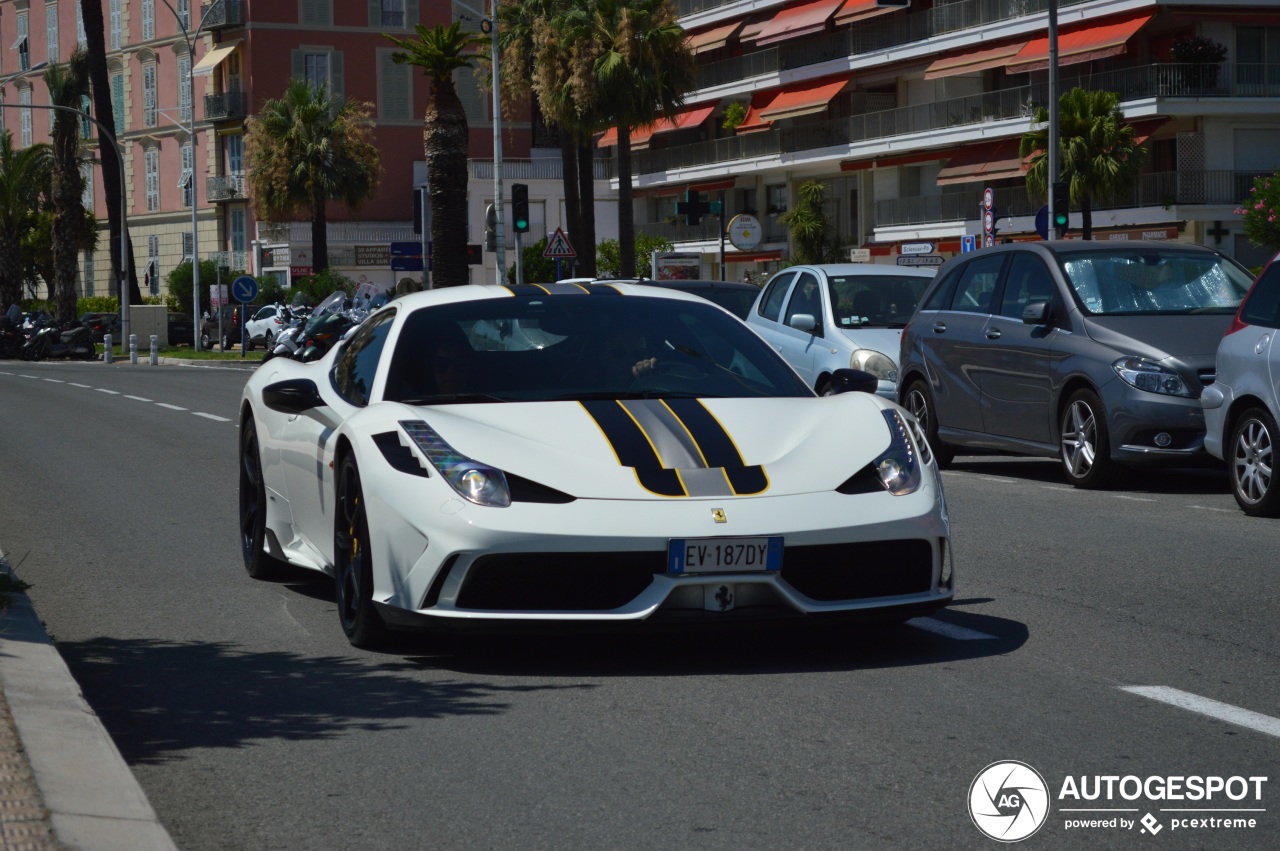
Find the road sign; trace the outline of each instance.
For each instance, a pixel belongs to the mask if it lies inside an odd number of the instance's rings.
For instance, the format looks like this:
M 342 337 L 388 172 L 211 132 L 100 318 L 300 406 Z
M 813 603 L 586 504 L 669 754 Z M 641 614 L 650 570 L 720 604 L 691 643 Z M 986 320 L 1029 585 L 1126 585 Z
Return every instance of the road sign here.
M 867 263 L 871 261 L 871 256 L 870 249 L 866 248 L 850 248 L 850 262 L 859 263 Z
M 1048 205 L 1043 205 L 1037 212 L 1035 218 L 1035 229 L 1042 239 L 1049 239 L 1048 231 L 1049 211 Z
M 994 214 L 989 208 L 983 212 L 983 228 L 989 238 L 993 235 L 994 223 Z
M 984 238 L 984 243 L 983 243 L 985 247 L 993 247 L 995 244 L 995 239 L 993 234 L 987 233 Z
M 912 256 L 900 256 L 896 258 L 897 265 L 902 266 L 941 266 L 945 259 L 940 255 L 914 255 Z
M 422 251 L 423 247 L 421 241 L 392 241 L 390 247 L 389 266 L 394 271 L 422 271 L 423 267 Z
M 962 235 L 961 240 L 961 253 L 969 253 L 975 251 L 977 246 L 975 235 Z
M 548 242 L 547 246 L 542 255 L 547 258 L 576 258 L 576 252 L 561 228 L 557 227 L 552 237 Z
M 728 233 L 730 242 L 740 250 L 749 250 L 755 248 L 760 244 L 762 236 L 762 230 L 759 220 L 748 214 L 741 214 L 736 216 L 729 222 Z
M 256 279 L 248 275 L 241 275 L 234 279 L 231 286 L 231 291 L 234 298 L 243 303 L 249 303 L 255 300 L 258 296 L 259 288 Z
M 994 189 L 988 186 L 984 191 L 983 198 L 983 206 L 984 210 L 991 210 L 994 204 Z
M 932 254 L 936 248 L 932 242 L 916 242 L 914 243 L 903 243 L 899 248 L 900 255 L 925 255 Z

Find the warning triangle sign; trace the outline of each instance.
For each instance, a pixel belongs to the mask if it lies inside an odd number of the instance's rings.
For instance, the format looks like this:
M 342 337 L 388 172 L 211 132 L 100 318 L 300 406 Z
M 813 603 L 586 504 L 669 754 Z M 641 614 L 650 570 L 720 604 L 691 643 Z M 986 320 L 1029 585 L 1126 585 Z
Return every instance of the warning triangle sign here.
M 576 252 L 561 228 L 557 227 L 553 235 L 548 242 L 547 246 L 542 255 L 547 258 L 572 258 L 576 257 Z

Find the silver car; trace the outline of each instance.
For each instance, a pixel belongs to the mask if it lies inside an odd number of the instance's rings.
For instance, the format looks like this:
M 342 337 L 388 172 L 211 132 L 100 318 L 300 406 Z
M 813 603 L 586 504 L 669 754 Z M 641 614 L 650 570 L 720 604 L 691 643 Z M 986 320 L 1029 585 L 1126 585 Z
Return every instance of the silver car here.
M 900 400 L 923 424 L 939 464 L 949 463 L 958 448 L 969 447 L 1060 458 L 1069 483 L 1084 488 L 1106 487 L 1120 464 L 1183 463 L 1204 457 L 1205 425 L 1200 403 L 1201 390 L 1214 382 L 1214 357 L 1218 343 L 1252 282 L 1250 273 L 1232 259 L 1209 248 L 1175 243 L 1066 240 L 1004 244 L 948 260 L 902 336 Z
M 1242 511 L 1255 516 L 1280 517 L 1280 489 L 1277 485 L 1276 448 L 1280 438 L 1277 422 L 1280 417 L 1280 345 L 1275 342 L 1280 323 L 1280 265 L 1274 259 L 1263 270 L 1219 344 L 1216 357 L 1217 381 L 1205 389 L 1201 396 L 1207 430 L 1205 445 L 1210 454 L 1226 461 L 1233 493 Z
M 897 399 L 898 365 L 896 360 L 902 330 L 935 273 L 935 269 L 864 264 L 824 264 L 788 267 L 774 274 L 764 287 L 745 321 L 767 342 L 821 395 L 832 392 L 832 379 L 836 369 L 855 369 L 870 373 L 878 379 L 878 395 Z

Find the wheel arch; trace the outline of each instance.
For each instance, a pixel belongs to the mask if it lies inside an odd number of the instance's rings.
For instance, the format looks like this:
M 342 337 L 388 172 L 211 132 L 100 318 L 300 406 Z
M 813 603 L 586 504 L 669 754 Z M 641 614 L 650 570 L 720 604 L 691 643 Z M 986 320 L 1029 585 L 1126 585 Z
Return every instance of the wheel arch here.
M 1051 424 L 1053 441 L 1058 442 L 1061 438 L 1061 423 L 1068 402 L 1076 392 L 1083 389 L 1091 391 L 1101 399 L 1100 391 L 1091 380 L 1081 375 L 1075 375 L 1066 380 L 1059 391 L 1054 408 L 1055 415 Z
M 1266 401 L 1250 392 L 1234 399 L 1228 408 L 1224 421 L 1224 431 L 1223 438 L 1224 448 L 1234 429 L 1238 419 L 1247 409 L 1256 407 L 1265 410 L 1269 410 Z

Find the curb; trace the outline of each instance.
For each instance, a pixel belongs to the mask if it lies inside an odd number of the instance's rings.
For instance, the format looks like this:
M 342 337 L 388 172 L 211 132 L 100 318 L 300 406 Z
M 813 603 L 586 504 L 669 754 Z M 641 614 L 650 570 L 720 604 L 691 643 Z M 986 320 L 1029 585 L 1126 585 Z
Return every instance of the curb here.
M 0 691 L 8 702 L 19 742 L 27 757 L 57 840 L 65 847 L 79 851 L 176 851 L 176 847 L 98 716 L 93 711 L 43 627 L 27 594 L 10 594 L 10 606 L 0 616 Z M 0 570 L 14 576 L 12 568 L 0 557 Z

